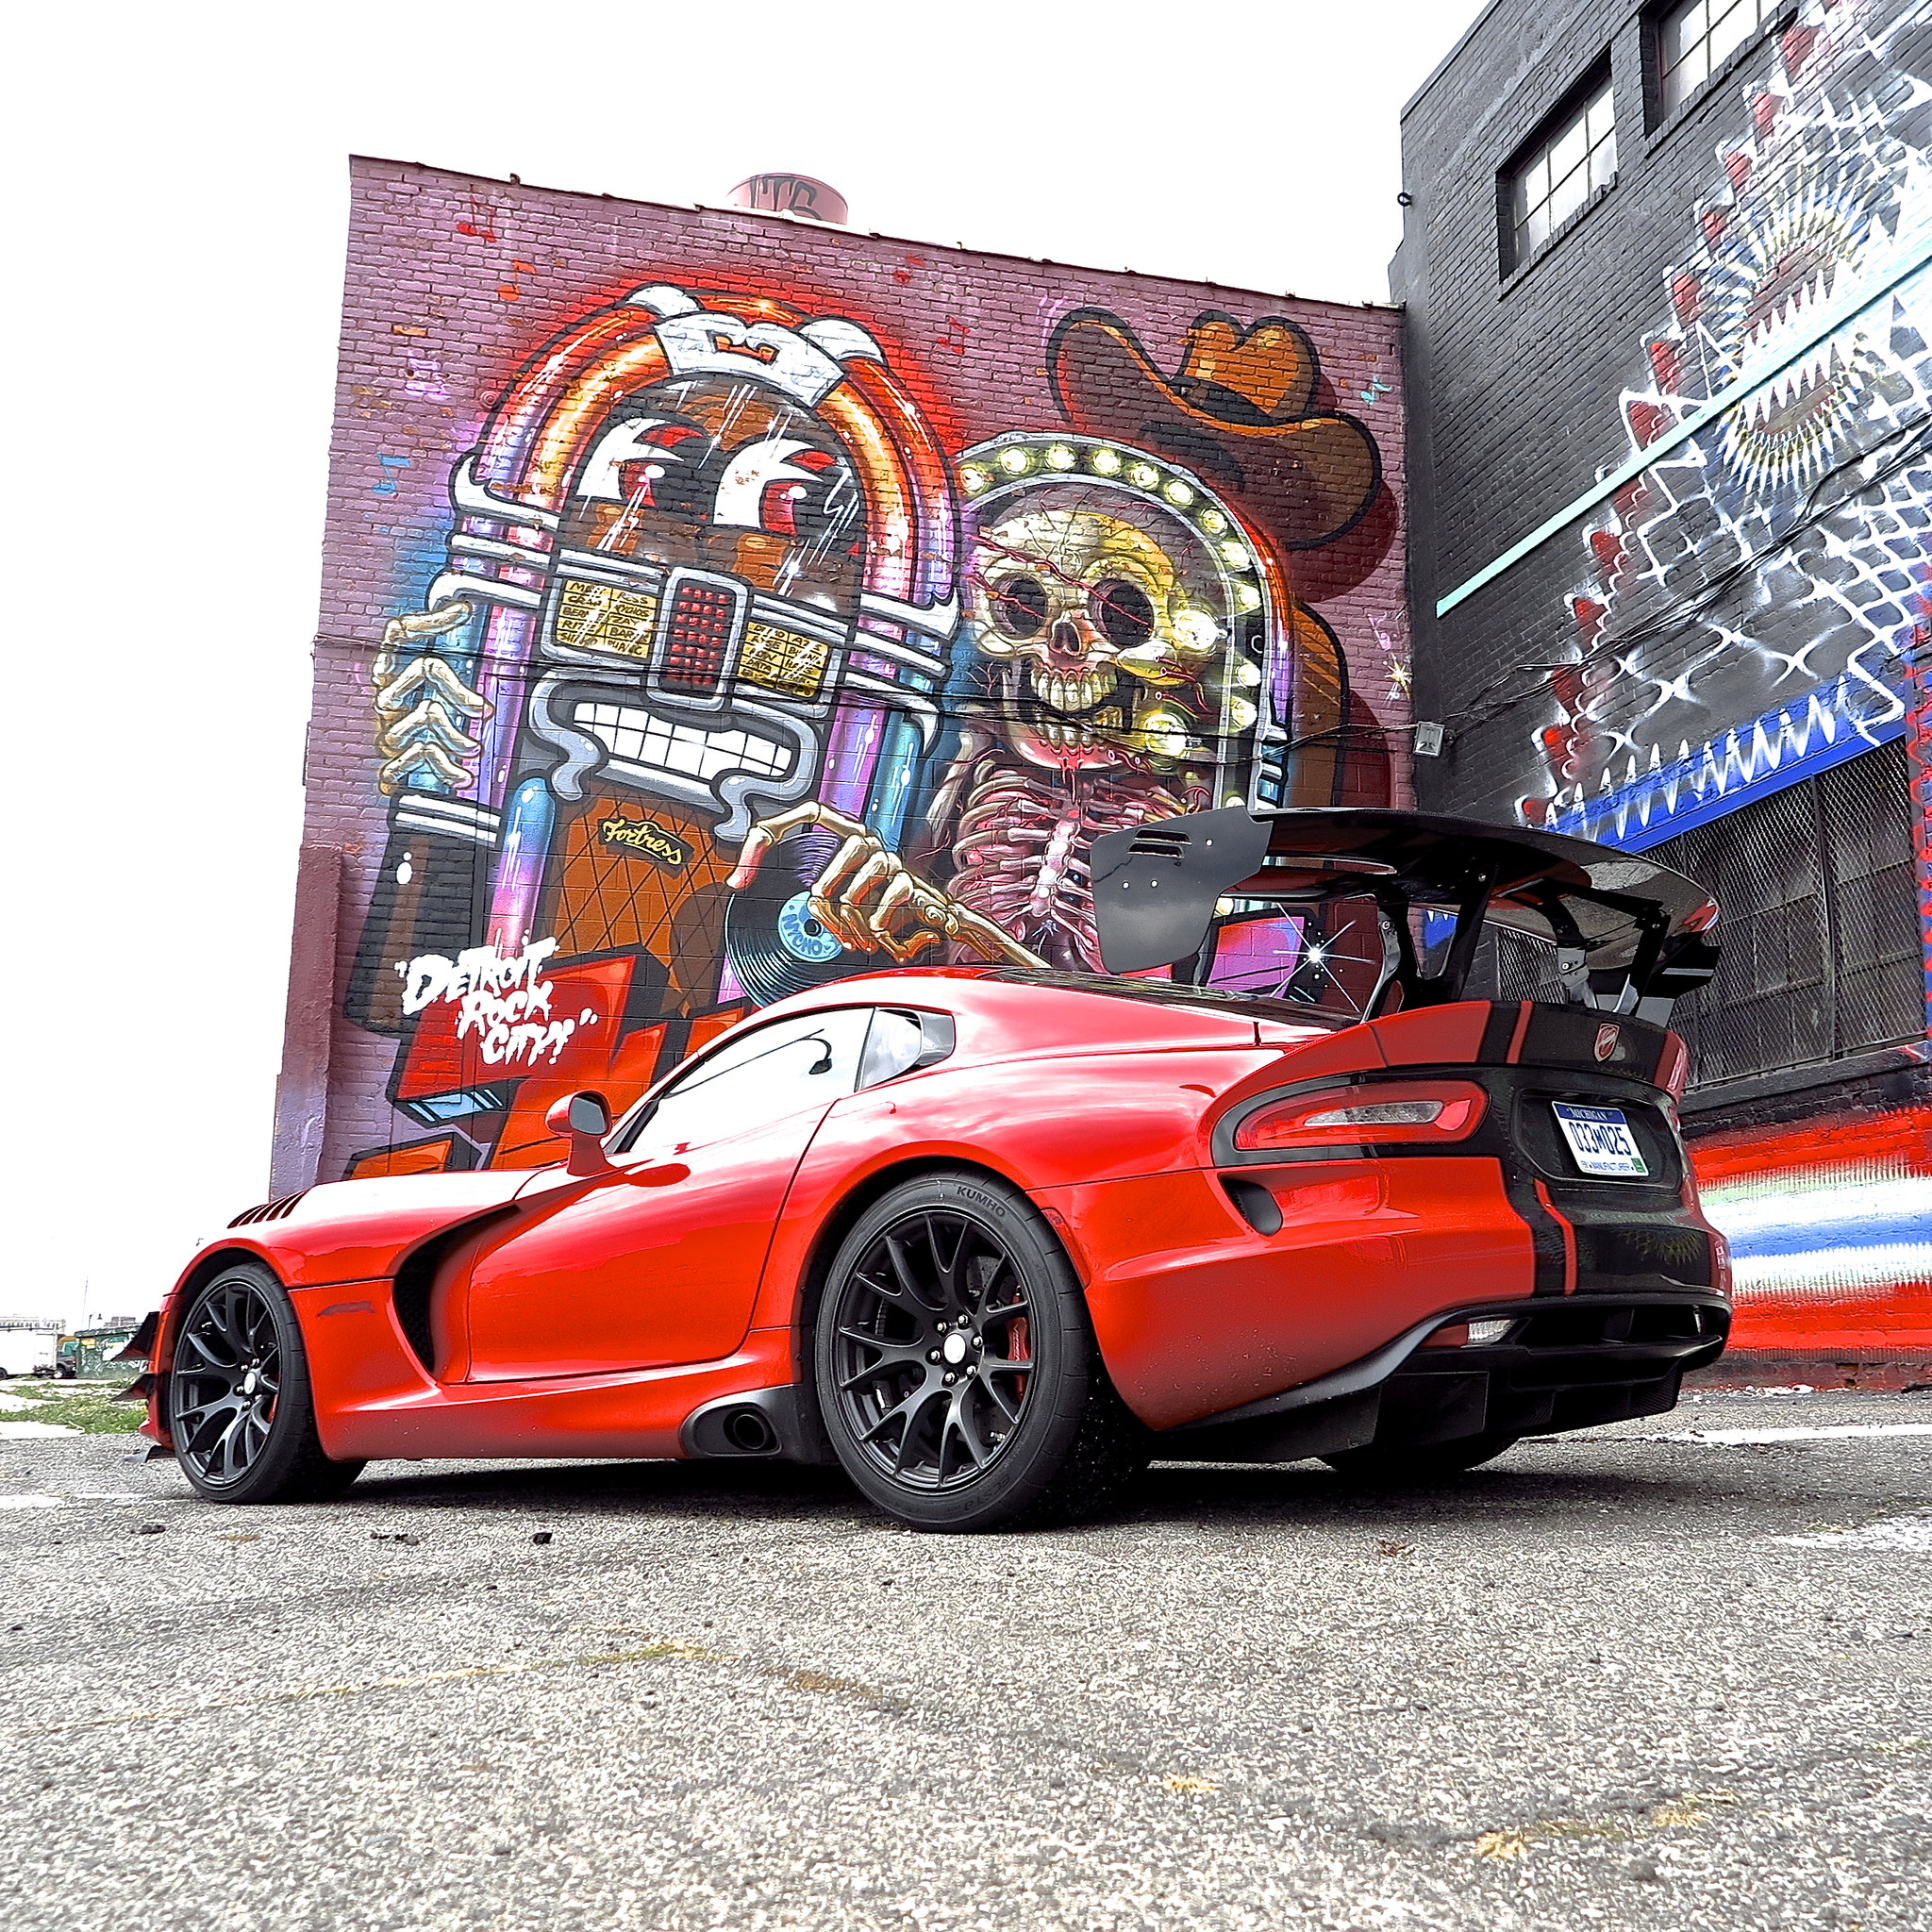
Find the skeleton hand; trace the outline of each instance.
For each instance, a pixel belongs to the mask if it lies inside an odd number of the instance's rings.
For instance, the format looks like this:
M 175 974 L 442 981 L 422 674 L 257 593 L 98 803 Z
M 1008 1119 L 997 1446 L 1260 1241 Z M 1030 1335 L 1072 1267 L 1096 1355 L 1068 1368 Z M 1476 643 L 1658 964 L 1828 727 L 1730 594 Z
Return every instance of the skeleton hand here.
M 899 964 L 908 963 L 923 950 L 944 940 L 962 940 L 983 958 L 1042 967 L 1046 962 L 992 924 L 908 871 L 901 859 L 863 825 L 831 807 L 809 802 L 756 824 L 746 838 L 728 885 L 740 891 L 752 881 L 766 852 L 791 831 L 812 825 L 836 833 L 844 841 L 808 890 L 810 914 L 848 951 L 884 950 Z
M 385 795 L 400 790 L 418 768 L 425 769 L 453 791 L 466 788 L 472 776 L 464 760 L 480 754 L 482 744 L 463 729 L 458 718 L 480 722 L 492 714 L 493 707 L 464 682 L 448 660 L 427 650 L 404 658 L 400 648 L 456 630 L 471 617 L 473 606 L 459 598 L 430 612 L 412 613 L 388 622 L 374 668 L 375 706 L 382 724 L 376 741 L 385 761 L 378 772 L 378 786 Z

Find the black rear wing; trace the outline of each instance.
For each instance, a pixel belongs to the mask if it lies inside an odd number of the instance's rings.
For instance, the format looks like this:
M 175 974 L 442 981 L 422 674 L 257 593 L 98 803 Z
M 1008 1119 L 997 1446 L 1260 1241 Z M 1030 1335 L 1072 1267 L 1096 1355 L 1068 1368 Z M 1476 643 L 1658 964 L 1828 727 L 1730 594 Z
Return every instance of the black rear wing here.
M 1716 904 L 1696 882 L 1644 857 L 1583 840 L 1528 829 L 1382 808 L 1328 808 L 1254 812 L 1238 807 L 1163 819 L 1095 839 L 1091 852 L 1097 936 L 1108 970 L 1126 974 L 1173 965 L 1178 978 L 1208 980 L 1221 926 L 1255 912 L 1373 900 L 1382 918 L 1384 962 L 1362 1011 L 1374 1013 L 1461 1000 L 1487 925 L 1513 932 L 1547 951 L 1564 1001 L 1665 1024 L 1674 1002 L 1707 980 L 1716 960 Z M 1419 944 L 1417 914 L 1428 916 L 1438 942 Z

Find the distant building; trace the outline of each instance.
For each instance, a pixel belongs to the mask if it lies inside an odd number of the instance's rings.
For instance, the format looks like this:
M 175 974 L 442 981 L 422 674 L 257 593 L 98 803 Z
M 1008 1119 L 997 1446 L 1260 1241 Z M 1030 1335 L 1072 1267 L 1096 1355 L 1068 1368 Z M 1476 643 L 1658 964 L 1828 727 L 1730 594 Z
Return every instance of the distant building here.
M 1746 1345 L 1833 1348 L 1865 1361 L 1932 1348 L 1932 1072 L 1926 1061 L 1932 911 L 1927 679 L 1932 654 L 1932 5 L 1887 0 L 1495 0 L 1404 110 L 1406 231 L 1391 284 L 1407 308 L 1411 596 L 1418 718 L 1446 724 L 1441 755 L 1416 760 L 1423 806 L 1573 831 L 1679 865 L 1713 889 L 1724 910 L 1717 979 L 1680 1014 L 1697 1071 L 1683 1111 L 1715 1214 L 1733 1233 Z

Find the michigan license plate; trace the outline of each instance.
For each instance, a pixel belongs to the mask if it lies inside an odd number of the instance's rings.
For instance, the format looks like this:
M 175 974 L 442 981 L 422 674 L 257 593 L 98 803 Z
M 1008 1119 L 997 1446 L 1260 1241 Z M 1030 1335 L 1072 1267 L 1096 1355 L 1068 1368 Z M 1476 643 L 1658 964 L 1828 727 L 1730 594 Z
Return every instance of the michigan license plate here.
M 1580 1171 L 1597 1176 L 1643 1177 L 1649 1173 L 1629 1127 L 1624 1112 L 1620 1108 L 1553 1103 L 1555 1114 Z

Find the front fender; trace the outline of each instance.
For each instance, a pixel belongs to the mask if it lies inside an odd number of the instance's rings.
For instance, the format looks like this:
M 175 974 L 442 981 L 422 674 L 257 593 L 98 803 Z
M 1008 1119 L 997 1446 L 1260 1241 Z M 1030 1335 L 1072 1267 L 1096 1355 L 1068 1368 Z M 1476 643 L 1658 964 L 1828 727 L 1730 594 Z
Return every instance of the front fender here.
M 369 1282 L 383 1283 L 386 1307 L 389 1284 L 404 1258 L 426 1241 L 513 1203 L 521 1194 L 555 1187 L 562 1170 L 546 1168 L 373 1178 L 320 1185 L 309 1190 L 275 1219 L 252 1219 L 201 1250 L 180 1273 L 160 1306 L 147 1372 L 148 1415 L 140 1431 L 164 1447 L 171 1447 L 161 1400 L 182 1310 L 191 1292 L 218 1271 L 239 1260 L 259 1260 L 292 1294 L 306 1340 L 313 1341 L 303 1290 Z
M 275 1221 L 258 1221 L 236 1232 L 221 1245 L 259 1255 L 291 1290 L 391 1276 L 406 1255 L 426 1239 L 478 1215 L 508 1205 L 525 1191 L 547 1183 L 554 1170 L 504 1170 L 371 1178 L 325 1184 L 308 1190 L 291 1211 Z

